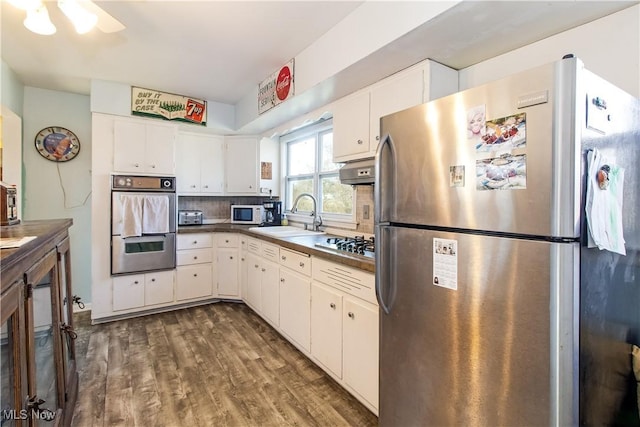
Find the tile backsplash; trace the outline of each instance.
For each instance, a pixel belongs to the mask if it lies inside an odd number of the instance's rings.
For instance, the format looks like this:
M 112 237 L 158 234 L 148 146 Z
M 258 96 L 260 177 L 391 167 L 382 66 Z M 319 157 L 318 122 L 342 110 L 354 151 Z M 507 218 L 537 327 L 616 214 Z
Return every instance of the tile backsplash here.
M 178 210 L 201 210 L 205 220 L 229 220 L 231 205 L 233 204 L 252 205 L 261 204 L 269 200 L 269 197 L 239 197 L 207 196 L 178 196 Z M 272 199 L 277 201 L 277 198 Z
M 217 220 L 222 221 L 230 219 L 230 208 L 232 204 L 261 204 L 269 200 L 269 197 L 239 197 L 209 196 L 178 196 L 178 210 L 199 210 L 203 211 L 203 216 L 205 220 Z M 373 186 L 367 185 L 356 186 L 356 212 L 357 226 L 356 231 L 364 233 L 373 234 L 374 230 L 374 219 Z M 368 218 L 365 218 L 367 208 L 368 210 Z

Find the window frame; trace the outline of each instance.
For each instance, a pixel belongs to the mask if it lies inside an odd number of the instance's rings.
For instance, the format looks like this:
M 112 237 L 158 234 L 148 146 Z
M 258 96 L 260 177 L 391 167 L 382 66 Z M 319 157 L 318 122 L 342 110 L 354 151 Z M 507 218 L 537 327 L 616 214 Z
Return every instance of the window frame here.
M 293 202 L 289 183 L 297 180 L 312 179 L 312 192 L 319 205 L 318 214 L 322 217 L 324 225 L 330 225 L 334 222 L 343 224 L 348 223 L 354 225 L 356 221 L 356 193 L 355 188 L 351 187 L 352 201 L 352 212 L 348 214 L 340 214 L 323 211 L 322 190 L 322 178 L 339 177 L 340 163 L 336 169 L 329 171 L 322 171 L 322 136 L 328 133 L 333 133 L 333 124 L 331 118 L 296 130 L 280 137 L 281 149 L 283 162 L 282 175 L 282 196 L 284 211 L 288 217 L 295 221 L 307 220 L 312 211 L 298 210 L 296 214 L 291 213 L 290 206 Z M 314 172 L 293 175 L 289 174 L 290 159 L 289 154 L 289 145 L 310 138 L 314 138 L 315 152 Z

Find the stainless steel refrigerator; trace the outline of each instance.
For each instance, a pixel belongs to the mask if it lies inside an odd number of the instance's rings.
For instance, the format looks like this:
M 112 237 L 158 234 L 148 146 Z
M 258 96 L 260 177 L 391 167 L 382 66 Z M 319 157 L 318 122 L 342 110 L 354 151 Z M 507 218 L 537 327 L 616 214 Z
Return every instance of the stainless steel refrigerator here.
M 461 426 L 588 425 L 637 422 L 636 394 L 631 365 L 632 344 L 640 345 L 640 102 L 587 70 L 578 58 L 569 58 L 381 118 L 382 139 L 376 157 L 376 289 L 380 306 L 380 397 L 379 422 L 381 426 Z M 588 184 L 623 204 L 608 206 L 622 230 L 626 255 L 589 247 L 585 214 Z M 594 175 L 586 172 L 589 151 L 602 155 L 606 162 Z

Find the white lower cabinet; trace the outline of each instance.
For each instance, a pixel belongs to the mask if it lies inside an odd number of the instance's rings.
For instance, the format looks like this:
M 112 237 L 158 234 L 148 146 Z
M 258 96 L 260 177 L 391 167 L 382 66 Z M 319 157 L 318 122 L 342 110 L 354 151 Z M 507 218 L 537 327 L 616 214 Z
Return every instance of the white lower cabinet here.
M 379 313 L 377 308 L 368 303 L 347 297 L 344 301 L 343 308 L 342 336 L 343 340 L 343 376 L 345 383 L 351 387 L 365 399 L 377 408 L 378 404 L 378 374 L 379 366 L 378 362 L 379 342 Z
M 216 244 L 216 267 L 217 293 L 219 298 L 234 299 L 240 298 L 240 266 L 239 246 L 240 238 L 238 234 L 230 233 L 217 233 L 215 238 Z
M 325 368 L 329 370 L 337 377 L 342 378 L 342 294 L 329 288 L 313 282 L 311 289 L 311 305 L 310 309 L 311 313 L 311 353 Z
M 349 391 L 353 391 L 355 396 L 376 413 L 378 408 L 378 390 L 379 366 L 378 362 L 379 340 L 379 313 L 374 290 L 375 281 L 373 274 L 314 257 L 312 266 L 313 274 L 311 309 L 311 355 L 330 373 L 342 381 Z
M 114 277 L 112 282 L 113 296 L 113 303 L 112 307 L 113 311 L 118 311 L 139 308 L 172 302 L 174 299 L 174 270 L 164 271 Z
M 176 291 L 176 300 L 179 301 L 208 298 L 214 296 L 213 289 L 213 242 L 212 233 L 195 233 L 191 234 L 178 234 L 177 239 L 177 249 L 176 258 L 177 268 Z
M 285 334 L 306 351 L 310 352 L 310 339 L 311 287 L 310 278 L 293 272 L 285 268 L 280 268 L 280 275 L 279 304 L 280 316 L 279 320 L 281 329 Z
M 247 258 L 248 254 L 247 245 L 249 239 L 245 236 L 240 235 L 240 263 L 239 267 L 240 297 L 244 300 L 246 300 L 248 288 L 248 273 L 249 263 Z
M 378 385 L 379 317 L 372 273 L 315 257 L 253 238 L 247 238 L 241 245 L 242 250 L 241 270 L 242 298 L 252 309 L 271 324 L 287 339 L 327 372 L 374 413 L 378 414 Z

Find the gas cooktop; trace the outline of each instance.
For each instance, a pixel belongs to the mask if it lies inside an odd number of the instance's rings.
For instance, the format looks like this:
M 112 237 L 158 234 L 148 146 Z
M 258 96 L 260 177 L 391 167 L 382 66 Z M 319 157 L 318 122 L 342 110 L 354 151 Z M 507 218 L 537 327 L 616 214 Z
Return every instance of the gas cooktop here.
M 363 236 L 357 236 L 353 237 L 335 237 L 327 238 L 325 242 L 316 243 L 315 246 L 326 249 L 329 249 L 341 253 L 349 253 L 364 256 L 369 258 L 373 258 L 375 254 L 375 242 L 374 237 L 366 238 Z

